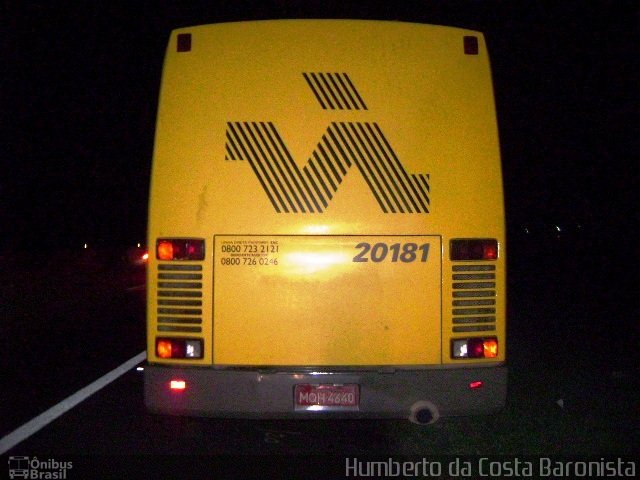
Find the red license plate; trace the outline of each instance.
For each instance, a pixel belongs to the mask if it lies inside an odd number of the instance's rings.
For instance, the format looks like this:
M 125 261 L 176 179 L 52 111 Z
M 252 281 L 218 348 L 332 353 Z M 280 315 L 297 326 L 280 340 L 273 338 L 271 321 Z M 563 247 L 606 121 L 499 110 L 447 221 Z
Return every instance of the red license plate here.
M 359 405 L 359 386 L 356 384 L 346 384 L 342 385 L 328 384 L 300 384 L 295 386 L 294 395 L 295 410 L 357 410 Z

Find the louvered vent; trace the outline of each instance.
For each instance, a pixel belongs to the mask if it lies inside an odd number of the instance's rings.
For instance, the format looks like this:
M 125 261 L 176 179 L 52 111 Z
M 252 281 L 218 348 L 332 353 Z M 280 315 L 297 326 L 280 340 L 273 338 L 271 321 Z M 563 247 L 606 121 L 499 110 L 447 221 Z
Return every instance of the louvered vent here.
M 453 333 L 495 331 L 496 315 L 496 266 L 492 264 L 471 264 L 469 265 L 454 265 L 452 275 L 453 298 L 452 302 L 453 328 Z
M 158 332 L 202 332 L 202 265 L 184 264 L 159 264 L 158 269 L 157 309 L 158 319 Z

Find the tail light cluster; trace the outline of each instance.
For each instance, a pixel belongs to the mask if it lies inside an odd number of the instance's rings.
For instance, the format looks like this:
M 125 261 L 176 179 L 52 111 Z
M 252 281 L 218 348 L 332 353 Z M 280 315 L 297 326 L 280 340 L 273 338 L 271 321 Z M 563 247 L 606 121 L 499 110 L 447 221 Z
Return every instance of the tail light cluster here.
M 203 358 L 202 339 L 184 338 L 164 338 L 156 338 L 156 356 L 163 359 L 198 359 Z
M 195 261 L 204 259 L 205 251 L 203 239 L 158 239 L 156 243 L 156 256 L 157 260 L 170 261 L 176 260 L 181 261 Z
M 450 260 L 455 261 L 482 260 L 496 260 L 498 257 L 498 243 L 496 239 L 452 239 L 450 242 Z
M 496 337 L 486 337 L 482 338 L 476 337 L 471 338 L 457 339 L 452 339 L 452 350 L 451 354 L 453 359 L 486 358 L 496 358 L 498 355 L 498 341 Z

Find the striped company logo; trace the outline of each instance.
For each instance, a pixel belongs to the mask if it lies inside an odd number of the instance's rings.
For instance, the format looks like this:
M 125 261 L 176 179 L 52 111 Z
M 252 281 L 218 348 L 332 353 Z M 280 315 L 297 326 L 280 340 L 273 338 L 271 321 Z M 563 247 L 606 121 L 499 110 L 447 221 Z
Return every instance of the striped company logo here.
M 303 76 L 309 86 L 323 109 L 328 109 L 367 110 L 366 105 L 359 94 L 349 77 L 346 73 L 303 73 Z
M 320 213 L 327 209 L 340 184 L 351 167 L 355 166 L 363 177 L 383 212 L 388 213 L 428 213 L 430 204 L 429 174 L 409 174 L 400 161 L 377 123 L 373 122 L 332 122 L 304 167 L 300 168 L 292 157 L 281 136 L 272 122 L 228 122 L 226 133 L 226 161 L 247 161 L 275 209 L 279 213 Z M 305 74 L 304 78 L 323 109 L 367 110 L 365 103 L 346 74 Z

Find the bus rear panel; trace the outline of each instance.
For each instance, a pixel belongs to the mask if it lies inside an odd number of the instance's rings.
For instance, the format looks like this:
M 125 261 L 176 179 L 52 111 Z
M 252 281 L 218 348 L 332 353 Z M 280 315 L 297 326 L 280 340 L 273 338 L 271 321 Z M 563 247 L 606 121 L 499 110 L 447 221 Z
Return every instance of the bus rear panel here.
M 431 423 L 440 416 L 495 412 L 504 405 L 506 393 L 505 339 L 506 267 L 503 198 L 498 136 L 488 53 L 481 33 L 454 28 L 397 22 L 334 20 L 282 20 L 205 25 L 173 31 L 166 53 L 159 104 L 150 193 L 147 344 L 148 364 L 145 369 L 145 403 L 150 410 L 166 414 L 274 418 L 345 417 L 406 417 L 418 423 Z

